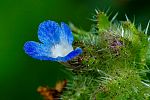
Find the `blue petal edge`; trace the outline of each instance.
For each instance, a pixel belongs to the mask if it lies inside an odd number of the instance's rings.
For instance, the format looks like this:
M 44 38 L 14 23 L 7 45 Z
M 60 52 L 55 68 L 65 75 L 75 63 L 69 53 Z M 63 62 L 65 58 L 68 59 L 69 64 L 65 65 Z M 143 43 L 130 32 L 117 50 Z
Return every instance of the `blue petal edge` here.
M 48 55 L 50 55 L 50 49 L 49 51 L 50 47 L 40 43 L 32 41 L 29 41 L 24 44 L 24 49 L 25 53 L 32 57 L 33 58 L 41 60 L 47 60 L 48 59 Z
M 63 22 L 61 22 L 62 34 L 61 33 L 62 37 L 64 36 L 66 40 L 67 38 L 68 43 L 72 45 L 72 43 L 74 39 L 72 32 L 69 26 Z
M 38 37 L 41 42 L 45 44 L 53 45 L 59 43 L 60 40 L 61 28 L 58 23 L 57 23 L 54 21 L 46 20 L 48 21 L 45 21 L 41 23 L 40 24 L 38 30 Z
M 77 47 L 74 51 L 70 52 L 66 57 L 65 55 L 65 59 L 64 62 L 65 62 L 72 59 L 77 56 L 83 52 L 81 48 Z

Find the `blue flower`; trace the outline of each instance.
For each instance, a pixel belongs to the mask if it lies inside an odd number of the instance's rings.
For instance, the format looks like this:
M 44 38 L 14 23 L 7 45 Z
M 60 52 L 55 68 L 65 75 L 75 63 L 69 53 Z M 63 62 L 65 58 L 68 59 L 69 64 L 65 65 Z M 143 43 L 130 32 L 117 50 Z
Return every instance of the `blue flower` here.
M 38 39 L 42 42 L 40 43 L 32 41 L 29 41 L 24 44 L 24 48 L 25 52 L 26 53 L 32 57 L 36 59 L 43 60 L 48 60 L 61 62 L 65 62 L 72 59 L 73 58 L 77 56 L 82 53 L 82 49 L 77 47 L 75 50 L 73 50 L 72 43 L 74 39 L 72 33 L 70 29 L 66 24 L 62 22 L 60 27 L 59 24 L 53 21 L 47 20 L 49 21 L 45 21 L 40 24 L 38 30 Z

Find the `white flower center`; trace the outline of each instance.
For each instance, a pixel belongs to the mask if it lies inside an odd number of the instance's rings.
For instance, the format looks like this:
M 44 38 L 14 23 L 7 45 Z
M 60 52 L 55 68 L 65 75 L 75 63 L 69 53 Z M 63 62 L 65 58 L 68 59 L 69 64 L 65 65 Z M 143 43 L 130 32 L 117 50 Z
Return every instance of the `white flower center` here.
M 70 52 L 74 50 L 73 49 L 72 45 L 69 45 L 67 41 L 62 41 L 58 44 L 54 45 L 51 49 L 51 56 L 52 58 L 63 57 L 70 53 Z

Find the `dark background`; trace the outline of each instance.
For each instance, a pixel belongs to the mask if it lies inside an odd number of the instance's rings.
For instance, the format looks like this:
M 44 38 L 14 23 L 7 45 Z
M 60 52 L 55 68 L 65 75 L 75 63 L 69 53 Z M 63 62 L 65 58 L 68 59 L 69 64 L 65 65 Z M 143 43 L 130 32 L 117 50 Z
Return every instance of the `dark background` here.
M 106 11 L 109 7 L 112 15 L 119 11 L 117 19 L 120 20 L 125 20 L 125 14 L 128 14 L 129 19 L 133 20 L 135 16 L 135 20 L 137 26 L 140 22 L 142 25 L 142 29 L 146 28 L 147 23 L 150 18 L 150 3 L 145 0 L 0 0 L 0 100 L 42 100 L 40 96 L 36 91 L 36 88 L 41 85 L 46 85 L 53 86 L 57 80 L 67 78 L 71 78 L 71 74 L 67 71 L 64 72 L 64 67 L 55 62 L 47 61 L 42 61 L 36 60 L 30 57 L 24 53 L 23 48 L 24 43 L 29 40 L 38 41 L 37 36 L 37 32 L 38 26 L 42 21 L 50 19 L 59 22 L 63 21 L 67 23 L 70 22 L 74 23 L 77 26 L 88 31 L 91 26 L 92 22 L 90 20 L 95 13 L 94 9 L 99 9 L 102 11 Z

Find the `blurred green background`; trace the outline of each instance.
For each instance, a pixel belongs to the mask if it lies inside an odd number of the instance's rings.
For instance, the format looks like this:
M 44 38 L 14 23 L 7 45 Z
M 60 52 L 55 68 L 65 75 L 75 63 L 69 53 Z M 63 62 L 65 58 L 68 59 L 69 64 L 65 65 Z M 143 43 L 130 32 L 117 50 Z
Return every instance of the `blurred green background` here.
M 37 32 L 38 26 L 42 21 L 50 19 L 59 22 L 63 21 L 67 23 L 70 22 L 74 23 L 78 27 L 83 29 L 88 30 L 93 22 L 89 20 L 95 13 L 94 9 L 99 9 L 105 12 L 110 6 L 112 14 L 119 12 L 117 19 L 120 20 L 125 20 L 125 15 L 126 13 L 131 20 L 136 19 L 136 25 L 141 22 L 143 30 L 145 28 L 147 23 L 150 18 L 150 9 L 149 4 L 150 4 L 148 0 L 1 0 L 0 3 L 0 100 L 42 100 L 41 96 L 36 92 L 36 88 L 41 85 L 46 85 L 53 86 L 57 80 L 67 78 L 71 78 L 71 73 L 64 71 L 64 67 L 55 62 L 45 61 L 41 61 L 33 59 L 24 53 L 23 46 L 25 42 L 31 40 L 38 41 L 37 36 Z

